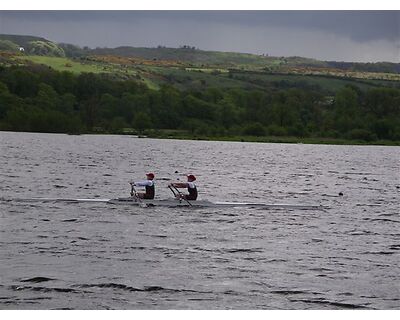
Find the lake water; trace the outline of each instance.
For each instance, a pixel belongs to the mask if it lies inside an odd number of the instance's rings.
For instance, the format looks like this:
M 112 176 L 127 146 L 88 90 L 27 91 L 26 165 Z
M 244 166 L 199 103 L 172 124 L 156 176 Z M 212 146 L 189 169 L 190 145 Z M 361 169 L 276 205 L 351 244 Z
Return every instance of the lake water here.
M 342 309 L 346 308 L 395 309 L 400 308 L 400 147 L 244 143 L 140 139 L 129 136 L 70 135 L 0 132 L 0 309 Z M 39 197 L 66 198 L 113 198 L 130 195 L 128 181 L 142 179 L 144 172 L 156 172 L 157 198 L 162 199 L 172 196 L 166 184 L 191 172 L 196 175 L 200 199 L 219 201 L 246 201 L 270 203 L 321 204 L 330 208 L 323 210 L 240 208 L 147 208 L 99 203 L 33 202 L 20 200 Z

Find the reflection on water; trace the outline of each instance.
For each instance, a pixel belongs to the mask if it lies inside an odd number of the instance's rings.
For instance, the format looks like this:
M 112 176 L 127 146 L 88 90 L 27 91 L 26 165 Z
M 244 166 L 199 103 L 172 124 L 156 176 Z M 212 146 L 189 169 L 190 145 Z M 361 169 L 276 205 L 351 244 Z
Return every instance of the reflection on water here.
M 346 308 L 395 309 L 400 306 L 400 219 L 398 209 L 400 186 L 400 147 L 299 145 L 138 139 L 127 136 L 78 136 L 0 132 L 0 220 L 1 261 L 0 309 L 274 309 L 342 309 Z M 60 198 L 114 198 L 129 195 L 129 180 L 140 178 L 149 170 L 156 172 L 158 199 L 171 197 L 167 185 L 170 180 L 182 179 L 187 172 L 196 174 L 201 199 L 216 201 L 278 202 L 327 205 L 329 210 L 312 210 L 245 208 L 145 208 L 95 203 L 65 203 L 15 202 L 10 199 L 37 197 Z

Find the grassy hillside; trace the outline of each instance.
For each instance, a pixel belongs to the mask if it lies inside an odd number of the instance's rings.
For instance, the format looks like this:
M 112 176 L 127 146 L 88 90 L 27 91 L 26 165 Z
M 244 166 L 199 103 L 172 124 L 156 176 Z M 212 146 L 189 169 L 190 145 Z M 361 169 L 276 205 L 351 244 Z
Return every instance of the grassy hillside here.
M 135 57 L 150 60 L 164 60 L 179 61 L 198 66 L 212 65 L 217 66 L 219 65 L 227 67 L 247 66 L 260 67 L 273 63 L 276 58 L 270 58 L 251 54 L 239 53 L 225 52 L 205 51 L 196 49 L 180 48 L 144 48 L 122 47 L 112 49 L 106 48 L 99 48 L 90 51 L 90 54 L 97 55 L 115 55 L 125 57 Z
M 179 89 L 202 89 L 210 87 L 255 89 L 284 89 L 292 87 L 314 89 L 328 95 L 332 95 L 346 85 L 351 84 L 356 86 L 363 90 L 367 90 L 373 87 L 399 87 L 400 79 L 400 64 L 386 63 L 373 63 L 367 64 L 359 63 L 329 62 L 299 57 L 274 57 L 252 54 L 225 52 L 204 51 L 190 47 L 174 48 L 159 47 L 155 48 L 141 48 L 127 47 L 90 49 L 67 44 L 56 44 L 44 38 L 28 36 L 8 35 L 0 35 L 0 66 L 37 64 L 44 65 L 56 70 L 70 72 L 75 74 L 86 73 L 104 74 L 115 79 L 134 79 L 145 84 L 150 88 L 157 89 L 166 84 L 172 85 Z M 25 53 L 19 52 L 19 46 L 26 47 Z
M 69 58 L 57 57 L 26 55 L 19 57 L 19 61 L 27 61 L 48 66 L 58 71 L 67 71 L 78 74 L 81 73 L 86 72 L 99 73 L 104 72 L 100 66 L 93 64 L 84 64 L 78 61 L 75 61 Z
M 375 73 L 378 78 L 385 74 L 400 74 L 400 63 L 379 62 L 377 63 L 364 63 L 325 61 L 301 57 L 276 57 L 244 53 L 207 51 L 201 50 L 193 47 L 185 46 L 178 48 L 170 48 L 164 47 L 150 48 L 123 46 L 115 48 L 101 48 L 91 49 L 87 47 L 82 48 L 75 45 L 62 43 L 58 44 L 41 37 L 14 35 L 0 35 L 0 41 L 9 41 L 15 45 L 23 47 L 27 49 L 29 54 L 36 54 L 40 51 L 40 55 L 66 56 L 72 58 L 87 56 L 116 56 L 130 58 L 137 58 L 152 61 L 172 61 L 178 63 L 182 63 L 189 67 L 194 67 L 201 68 L 208 67 L 231 68 L 255 71 L 263 69 L 269 71 L 290 72 L 294 70 L 298 73 L 306 74 L 311 72 L 315 72 L 348 75 L 350 71 L 352 77 L 359 77 L 359 73 Z M 47 48 L 48 54 L 45 50 L 30 50 L 33 43 L 42 46 L 51 46 L 51 48 Z M 393 76 L 391 80 L 400 80 Z M 387 79 L 391 78 L 387 75 Z
M 55 43 L 46 39 L 38 37 L 29 36 L 9 35 L 0 35 L 0 50 L 2 49 L 7 51 L 19 52 L 21 47 L 24 53 L 32 55 L 53 56 L 64 57 L 65 53 L 63 49 Z M 9 48 L 4 48 L 5 43 Z
M 150 48 L 140 48 L 124 46 L 115 48 L 98 48 L 86 51 L 89 55 L 111 55 L 125 57 L 133 57 L 150 60 L 167 60 L 181 62 L 198 67 L 213 66 L 218 66 L 228 68 L 240 68 L 248 70 L 257 70 L 262 68 L 266 68 L 270 70 L 279 70 L 282 68 L 316 68 L 345 71 L 362 72 L 387 73 L 400 73 L 400 63 L 394 63 L 385 62 L 371 63 L 340 62 L 330 61 L 322 61 L 314 59 L 294 56 L 295 57 L 277 57 L 244 53 L 226 52 L 206 51 L 190 48 L 168 48 L 164 47 Z
M 19 46 L 26 47 L 29 43 L 33 41 L 37 41 L 50 42 L 50 41 L 44 38 L 40 37 L 33 36 L 17 35 L 10 35 L 0 34 L 0 40 L 7 40 L 12 42 L 18 45 Z
M 280 73 L 267 71 L 261 69 L 256 71 L 241 69 L 232 69 L 213 67 L 198 68 L 179 62 L 156 60 L 149 60 L 111 56 L 92 56 L 72 59 L 68 58 L 45 56 L 36 56 L 6 53 L 0 54 L 0 65 L 23 65 L 38 64 L 47 66 L 58 71 L 66 71 L 76 74 L 85 73 L 106 74 L 110 77 L 118 79 L 134 79 L 145 84 L 150 88 L 157 89 L 164 84 L 170 84 L 181 90 L 192 89 L 196 90 L 210 87 L 229 88 L 256 89 L 262 90 L 268 88 L 284 89 L 293 87 L 313 89 L 331 95 L 348 84 L 357 85 L 362 91 L 370 88 L 384 86 L 388 87 L 399 86 L 399 82 L 370 79 L 362 79 L 347 77 L 326 76 L 319 74 L 297 74 L 293 72 Z

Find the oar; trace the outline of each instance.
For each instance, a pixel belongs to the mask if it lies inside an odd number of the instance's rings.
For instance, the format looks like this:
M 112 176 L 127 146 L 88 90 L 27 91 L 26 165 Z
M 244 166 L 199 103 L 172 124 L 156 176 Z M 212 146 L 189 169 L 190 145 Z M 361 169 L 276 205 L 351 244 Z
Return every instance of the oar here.
M 177 195 L 170 185 L 168 185 L 168 187 L 171 191 L 176 199 Z
M 147 207 L 147 206 L 138 195 L 138 194 L 132 182 L 131 184 L 131 196 L 134 196 L 137 200 L 139 203 L 140 207 Z
M 176 187 L 172 185 L 172 186 L 177 192 L 180 196 L 180 199 L 184 199 L 191 207 L 192 205 L 184 196 Z

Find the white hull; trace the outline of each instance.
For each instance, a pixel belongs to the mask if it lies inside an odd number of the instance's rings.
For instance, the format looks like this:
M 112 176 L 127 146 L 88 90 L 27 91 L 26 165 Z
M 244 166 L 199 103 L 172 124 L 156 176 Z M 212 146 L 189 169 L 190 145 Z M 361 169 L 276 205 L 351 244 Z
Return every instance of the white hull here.
M 193 201 L 179 200 L 174 198 L 159 200 L 156 199 L 152 200 L 145 200 L 143 199 L 139 200 L 134 197 L 127 197 L 125 198 L 108 199 L 106 198 L 97 198 L 87 199 L 81 198 L 77 199 L 65 198 L 41 198 L 19 199 L 14 199 L 14 201 L 33 202 L 67 202 L 78 203 L 82 202 L 97 203 L 105 203 L 115 205 L 129 205 L 145 207 L 188 207 L 192 208 L 219 207 L 237 207 L 260 208 L 296 209 L 301 210 L 319 210 L 326 209 L 326 207 L 319 205 L 292 204 L 278 203 L 264 203 L 242 202 L 213 202 L 206 200 L 199 200 Z
M 248 207 L 271 208 L 301 209 L 324 209 L 324 207 L 317 205 L 308 205 L 286 204 L 278 203 L 274 204 L 260 203 L 234 202 L 213 202 L 206 200 L 202 200 L 190 201 L 173 199 L 155 200 L 146 200 L 142 199 L 139 201 L 135 198 L 119 198 L 115 199 L 111 199 L 107 202 L 111 204 L 119 204 L 136 205 L 144 207 L 155 207 L 159 206 L 168 207 Z

